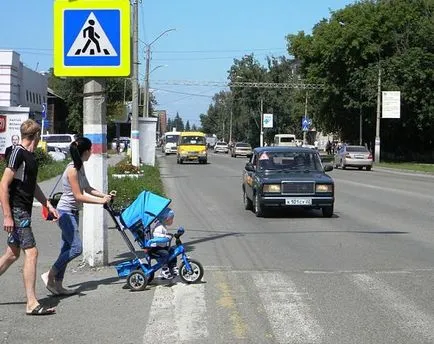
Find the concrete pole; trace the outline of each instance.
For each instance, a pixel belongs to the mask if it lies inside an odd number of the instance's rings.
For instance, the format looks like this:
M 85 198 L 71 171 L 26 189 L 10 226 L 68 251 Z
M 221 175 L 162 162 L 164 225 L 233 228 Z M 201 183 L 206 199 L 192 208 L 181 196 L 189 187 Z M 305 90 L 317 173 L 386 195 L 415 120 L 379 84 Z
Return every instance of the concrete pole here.
M 100 191 L 107 193 L 108 186 L 107 167 L 107 135 L 106 112 L 105 83 L 105 79 L 93 79 L 87 81 L 84 86 L 83 111 L 83 132 L 85 137 L 89 138 L 92 142 L 92 154 L 90 158 L 84 165 L 87 177 L 91 186 Z M 83 222 L 83 256 L 86 263 L 92 267 L 106 265 L 108 261 L 107 228 L 106 213 L 102 205 L 84 204 L 82 220 Z
M 232 126 L 233 114 L 232 105 L 231 103 L 230 119 L 230 123 L 229 138 L 229 143 L 233 142 L 232 141 Z
M 132 108 L 131 131 L 131 157 L 133 166 L 139 166 L 139 127 L 138 123 L 139 107 L 139 96 L 138 73 L 138 0 L 135 0 L 133 4 L 133 17 L 132 22 L 133 28 L 133 43 L 132 86 Z
M 144 109 L 145 109 L 144 117 L 149 117 L 149 78 L 150 70 L 149 72 L 150 66 L 150 45 L 147 45 L 146 54 L 146 64 L 145 83 L 145 99 L 144 97 L 145 102 L 144 105 L 145 105 Z
M 264 135 L 263 128 L 263 100 L 261 97 L 260 104 L 260 113 L 261 111 L 260 118 L 260 147 L 263 147 L 263 133 Z
M 375 149 L 374 158 L 376 163 L 380 163 L 380 132 L 381 110 L 381 67 L 379 62 L 378 66 L 378 70 L 377 91 L 377 104 L 376 125 L 375 147 Z

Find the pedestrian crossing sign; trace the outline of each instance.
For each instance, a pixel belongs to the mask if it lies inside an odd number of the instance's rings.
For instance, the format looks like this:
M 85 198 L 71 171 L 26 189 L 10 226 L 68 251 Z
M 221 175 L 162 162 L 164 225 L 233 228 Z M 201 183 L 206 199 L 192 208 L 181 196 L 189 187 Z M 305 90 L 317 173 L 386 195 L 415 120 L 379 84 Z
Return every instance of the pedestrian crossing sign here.
M 54 75 L 59 76 L 84 77 L 104 77 L 129 76 L 131 67 L 130 36 L 130 0 L 78 0 L 74 1 L 64 0 L 56 0 L 54 4 Z

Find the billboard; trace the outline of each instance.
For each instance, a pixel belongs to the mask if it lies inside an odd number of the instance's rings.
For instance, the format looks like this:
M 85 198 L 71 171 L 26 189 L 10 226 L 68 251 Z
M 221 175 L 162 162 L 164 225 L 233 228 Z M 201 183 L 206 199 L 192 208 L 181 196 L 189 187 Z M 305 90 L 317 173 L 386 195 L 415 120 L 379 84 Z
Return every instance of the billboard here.
M 273 128 L 273 114 L 268 113 L 264 113 L 263 116 L 263 128 Z
M 20 132 L 20 127 L 22 123 L 29 118 L 29 113 L 0 113 L 0 154 L 4 155 L 6 148 L 12 145 L 16 140 L 21 141 Z
M 400 91 L 383 91 L 382 94 L 382 118 L 400 118 L 400 104 L 401 106 L 400 97 Z

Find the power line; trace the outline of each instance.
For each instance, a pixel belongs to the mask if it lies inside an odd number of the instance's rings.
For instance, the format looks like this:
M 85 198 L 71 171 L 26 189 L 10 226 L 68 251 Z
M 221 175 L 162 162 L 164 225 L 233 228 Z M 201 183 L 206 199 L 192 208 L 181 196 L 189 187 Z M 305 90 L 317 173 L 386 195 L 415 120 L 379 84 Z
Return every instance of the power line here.
M 153 80 L 153 84 L 168 85 L 198 86 L 233 87 L 262 88 L 287 89 L 293 88 L 298 89 L 320 89 L 324 88 L 324 84 L 314 84 L 306 83 L 301 80 L 298 80 L 294 82 L 281 83 L 261 82 L 232 82 L 210 81 L 201 81 L 179 80 Z
M 199 94 L 183 92 L 170 90 L 157 88 L 153 88 L 153 89 L 170 93 L 181 94 L 191 96 L 204 97 L 209 98 L 213 98 L 213 96 L 203 95 L 205 94 Z

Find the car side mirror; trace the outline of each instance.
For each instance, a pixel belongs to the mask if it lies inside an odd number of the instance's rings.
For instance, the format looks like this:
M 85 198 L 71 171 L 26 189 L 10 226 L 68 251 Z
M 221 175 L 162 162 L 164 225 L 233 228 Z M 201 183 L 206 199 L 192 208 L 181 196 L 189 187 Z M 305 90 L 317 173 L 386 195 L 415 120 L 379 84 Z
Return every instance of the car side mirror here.
M 251 162 L 247 162 L 245 166 L 245 170 L 251 172 L 255 171 L 254 170 L 254 167 Z
M 327 165 L 324 165 L 324 171 L 327 172 L 332 171 L 333 169 L 333 165 L 329 164 L 325 164 Z

